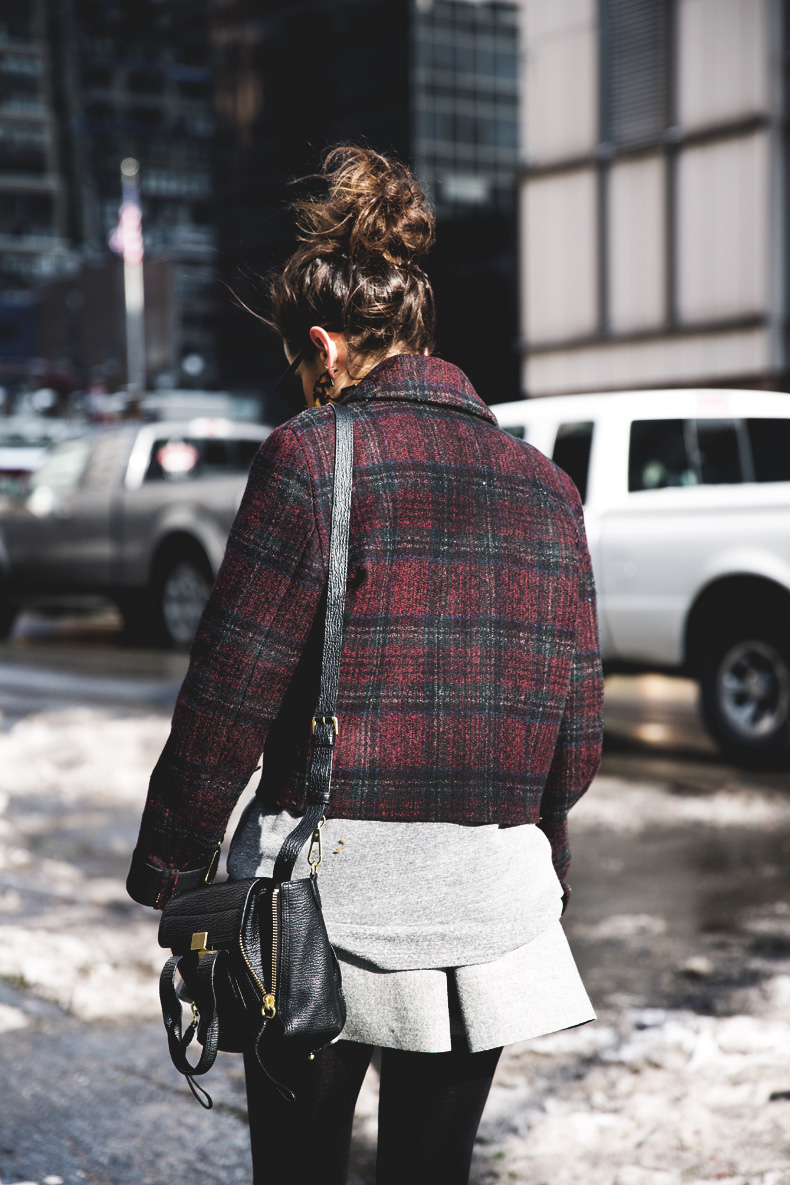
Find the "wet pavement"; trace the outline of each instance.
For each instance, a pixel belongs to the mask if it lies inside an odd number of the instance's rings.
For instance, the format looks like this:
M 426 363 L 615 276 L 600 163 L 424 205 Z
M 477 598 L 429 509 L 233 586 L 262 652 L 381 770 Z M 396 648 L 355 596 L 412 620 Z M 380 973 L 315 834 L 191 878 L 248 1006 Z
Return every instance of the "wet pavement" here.
M 748 773 L 723 763 L 700 726 L 692 683 L 655 676 L 607 680 L 606 749 L 600 777 L 572 816 L 573 898 L 565 929 L 600 1017 L 598 1025 L 507 1050 L 481 1131 L 473 1179 L 478 1184 L 514 1180 L 543 1185 L 663 1185 L 725 1179 L 736 1185 L 788 1185 L 790 1092 L 790 1032 L 783 1018 L 790 1015 L 790 790 L 787 773 Z M 124 897 L 123 882 L 149 770 L 161 745 L 186 661 L 183 655 L 124 647 L 116 618 L 52 622 L 30 617 L 0 653 L 0 980 L 0 1071 L 7 1085 L 0 1114 L 0 1182 L 184 1185 L 202 1181 L 241 1185 L 250 1179 L 239 1059 L 223 1055 L 213 1077 L 218 1109 L 208 1117 L 194 1104 L 167 1058 L 156 1002 L 156 917 Z M 373 1069 L 360 1100 L 351 1185 L 371 1185 L 377 1080 Z M 660 1126 L 679 1108 L 698 1117 L 693 1138 L 669 1129 L 654 1148 Z M 582 1164 L 574 1168 L 554 1127 L 576 1123 Z M 731 1093 L 717 1110 L 709 1102 L 727 1083 Z

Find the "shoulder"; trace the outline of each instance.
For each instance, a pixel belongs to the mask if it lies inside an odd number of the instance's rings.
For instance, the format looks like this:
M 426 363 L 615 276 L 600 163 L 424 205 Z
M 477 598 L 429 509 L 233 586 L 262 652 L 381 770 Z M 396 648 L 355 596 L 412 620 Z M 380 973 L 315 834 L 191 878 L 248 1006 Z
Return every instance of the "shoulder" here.
M 563 530 L 568 532 L 581 548 L 586 538 L 582 504 L 576 485 L 568 474 L 535 447 L 510 435 L 497 427 L 492 430 L 501 438 L 499 444 L 507 458 L 506 464 L 510 473 L 519 473 L 529 486 L 531 498 L 554 523 L 563 524 Z
M 312 464 L 317 458 L 331 455 L 334 444 L 335 419 L 332 409 L 328 407 L 314 407 L 303 411 L 275 429 L 269 436 L 260 451 L 271 457 L 283 459 L 300 459 L 303 466 Z
M 532 445 L 515 437 L 498 426 L 486 425 L 484 430 L 490 432 L 502 457 L 506 469 L 523 477 L 557 505 L 558 510 L 564 509 L 576 515 L 582 508 L 576 486 L 567 473 Z

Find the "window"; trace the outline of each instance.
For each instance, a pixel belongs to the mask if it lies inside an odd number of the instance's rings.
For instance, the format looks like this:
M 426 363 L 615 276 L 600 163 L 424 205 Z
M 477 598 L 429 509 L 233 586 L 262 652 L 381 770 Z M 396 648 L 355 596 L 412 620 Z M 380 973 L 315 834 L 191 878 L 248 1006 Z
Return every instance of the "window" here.
M 412 33 L 416 65 L 413 114 L 418 132 L 416 150 L 418 169 L 443 217 L 466 216 L 472 206 L 496 209 L 500 201 L 511 200 L 518 150 L 518 106 L 516 81 L 518 62 L 515 0 L 500 4 L 485 0 L 478 4 L 436 1 L 431 5 L 417 5 Z M 453 178 L 462 173 L 475 179 L 475 185 L 455 184 Z
M 676 420 L 637 420 L 632 423 L 630 434 L 628 489 L 633 492 L 676 486 L 686 486 L 697 484 L 697 475 L 689 460 L 684 421 Z
M 88 463 L 82 481 L 82 487 L 89 490 L 96 489 L 105 489 L 119 480 L 129 452 L 131 441 L 131 434 L 125 431 L 110 431 L 94 440 Z
M 503 431 L 518 439 L 523 440 L 525 439 L 525 429 L 523 425 L 502 425 Z
M 750 419 L 746 421 L 748 437 L 751 445 L 755 481 L 760 482 L 790 481 L 790 419 Z
M 561 424 L 558 429 L 552 456 L 553 461 L 568 474 L 578 489 L 582 503 L 586 502 L 588 476 L 593 430 L 593 422 L 581 422 Z
M 78 438 L 53 447 L 40 467 L 32 476 L 30 484 L 30 492 L 27 502 L 28 509 L 38 517 L 44 517 L 52 512 L 57 502 L 71 494 L 79 485 L 87 465 L 91 448 L 90 440 L 86 438 Z
M 230 443 L 235 447 L 236 453 L 236 461 L 239 472 L 248 472 L 253 460 L 256 455 L 261 444 L 261 441 L 255 440 L 238 440 Z
M 132 93 L 146 95 L 158 95 L 164 90 L 164 80 L 158 71 L 148 70 L 131 70 L 127 77 L 127 88 Z
M 666 127 L 668 42 L 667 33 L 667 5 L 665 0 L 601 0 L 602 106 L 602 139 L 618 146 L 657 139 Z
M 699 478 L 702 484 L 723 484 L 738 483 L 743 480 L 737 426 L 736 421 L 724 420 L 703 419 L 696 421 L 696 427 L 699 461 Z
M 151 453 L 151 457 L 145 477 L 145 481 L 180 481 L 236 474 L 243 474 L 247 472 L 260 444 L 259 440 L 239 440 L 216 438 L 194 438 L 173 437 L 155 441 Z

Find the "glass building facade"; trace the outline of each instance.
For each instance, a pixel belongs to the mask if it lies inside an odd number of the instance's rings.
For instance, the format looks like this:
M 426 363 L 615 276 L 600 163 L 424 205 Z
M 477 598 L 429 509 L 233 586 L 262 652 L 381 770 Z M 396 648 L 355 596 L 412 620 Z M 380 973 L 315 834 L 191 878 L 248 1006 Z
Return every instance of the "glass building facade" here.
M 517 6 L 512 0 L 418 0 L 414 7 L 412 31 L 413 57 L 412 101 L 414 114 L 413 150 L 422 179 L 432 193 L 439 218 L 465 217 L 471 209 L 511 212 L 518 151 L 518 85 Z

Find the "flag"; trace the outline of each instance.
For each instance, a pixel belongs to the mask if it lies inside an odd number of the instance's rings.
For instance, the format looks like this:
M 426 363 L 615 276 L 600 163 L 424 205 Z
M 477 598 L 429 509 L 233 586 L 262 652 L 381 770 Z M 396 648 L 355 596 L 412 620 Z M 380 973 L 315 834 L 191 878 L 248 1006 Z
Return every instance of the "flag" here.
M 113 252 L 122 256 L 126 265 L 140 265 L 144 257 L 144 251 L 141 210 L 139 204 L 135 201 L 124 201 L 120 207 L 118 223 L 108 237 L 108 244 Z

